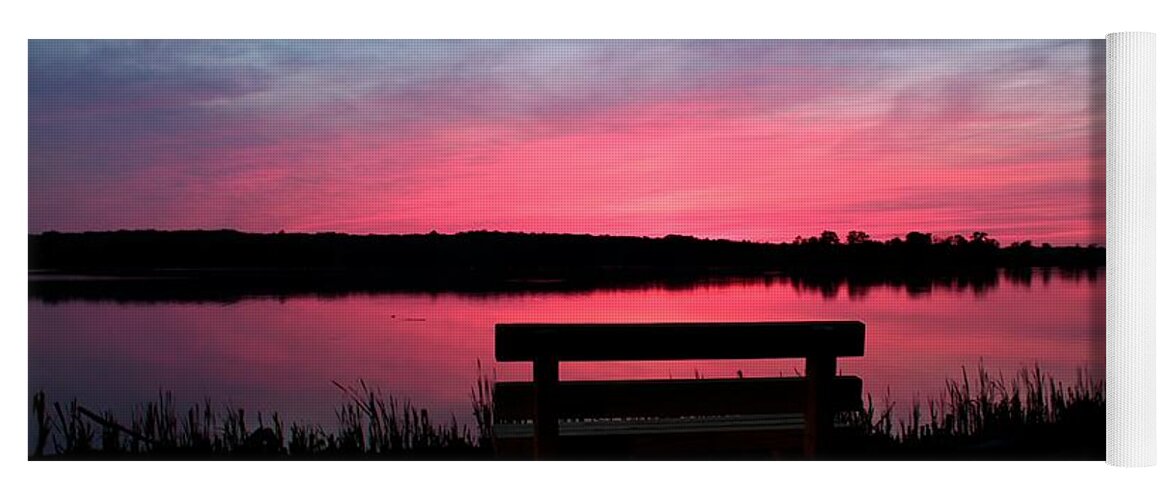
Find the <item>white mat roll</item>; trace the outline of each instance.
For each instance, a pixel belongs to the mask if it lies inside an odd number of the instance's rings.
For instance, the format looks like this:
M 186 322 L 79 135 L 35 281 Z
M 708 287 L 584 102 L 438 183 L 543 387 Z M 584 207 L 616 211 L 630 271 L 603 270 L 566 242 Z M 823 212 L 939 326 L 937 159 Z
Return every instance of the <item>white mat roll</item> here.
M 1107 463 L 1118 466 L 1147 466 L 1155 464 L 1155 299 L 1154 265 L 1155 253 L 1155 34 L 1126 32 L 1107 35 L 1107 372 Z

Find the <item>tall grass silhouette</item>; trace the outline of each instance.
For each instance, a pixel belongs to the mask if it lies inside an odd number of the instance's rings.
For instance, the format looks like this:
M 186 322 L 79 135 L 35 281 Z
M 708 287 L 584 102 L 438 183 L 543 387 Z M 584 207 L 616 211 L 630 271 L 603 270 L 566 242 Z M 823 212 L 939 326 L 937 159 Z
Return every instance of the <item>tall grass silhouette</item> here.
M 966 368 L 962 368 L 962 378 L 946 380 L 941 397 L 921 401 L 917 398 L 911 402 L 909 416 L 904 419 L 893 418 L 895 406 L 888 401 L 881 410 L 876 409 L 873 398 L 868 395 L 866 408 L 861 412 L 844 416 L 848 430 L 843 439 L 854 441 L 843 448 L 859 455 L 918 458 L 938 456 L 954 456 L 968 458 L 1105 458 L 1105 384 L 1079 370 L 1073 386 L 1066 386 L 1037 366 L 1019 370 L 1011 379 L 999 374 L 995 376 L 981 365 L 972 378 Z
M 247 417 L 243 409 L 216 409 L 210 401 L 192 406 L 185 413 L 177 410 L 171 392 L 160 392 L 157 400 L 133 408 L 128 425 L 121 424 L 112 412 L 95 413 L 74 400 L 63 407 L 59 402 L 47 408 L 45 394 L 39 390 L 32 398 L 33 423 L 37 429 L 32 458 L 331 458 L 471 458 L 491 456 L 491 380 L 481 373 L 471 395 L 476 422 L 475 431 L 459 424 L 453 415 L 449 422 L 436 422 L 428 411 L 369 386 L 362 379 L 352 385 L 332 382 L 349 400 L 335 410 L 336 426 L 328 431 L 320 425 L 293 423 L 287 427 L 278 412 L 267 414 L 257 413 L 254 420 Z
M 493 457 L 492 406 L 493 379 L 481 370 L 470 396 L 475 427 L 461 426 L 454 417 L 440 423 L 426 410 L 367 385 L 363 380 L 351 385 L 332 382 L 349 401 L 335 409 L 336 425 L 328 430 L 320 425 L 296 423 L 286 426 L 277 412 L 248 418 L 243 409 L 217 409 L 208 401 L 178 412 L 170 393 L 160 393 L 157 400 L 135 407 L 126 426 L 118 421 L 112 412 L 96 413 L 76 402 L 48 404 L 43 391 L 32 395 L 32 424 L 37 428 L 30 458 L 102 459 L 135 458 L 487 459 Z M 862 411 L 841 414 L 836 454 L 843 458 L 896 459 L 948 458 L 1083 459 L 1105 458 L 1105 384 L 1080 372 L 1072 386 L 1065 386 L 1036 365 L 1007 378 L 979 366 L 973 377 L 965 367 L 960 378 L 946 380 L 940 397 L 912 401 L 907 418 L 895 418 L 895 404 L 888 401 L 879 409 L 870 394 Z

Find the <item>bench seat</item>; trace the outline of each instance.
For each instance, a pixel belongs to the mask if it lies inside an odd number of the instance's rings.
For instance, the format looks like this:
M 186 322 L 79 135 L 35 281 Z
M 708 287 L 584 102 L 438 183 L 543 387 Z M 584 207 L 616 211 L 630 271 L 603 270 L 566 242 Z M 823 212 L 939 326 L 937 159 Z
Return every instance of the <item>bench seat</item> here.
M 774 431 L 799 431 L 804 429 L 804 415 L 800 413 L 766 415 L 742 415 L 695 417 L 632 419 L 608 419 L 585 421 L 560 420 L 560 437 L 583 437 L 609 435 L 622 436 L 664 434 L 679 434 L 703 432 Z M 528 421 L 516 423 L 502 423 L 494 425 L 494 432 L 497 439 L 510 439 L 531 438 L 533 434 L 533 423 Z
M 799 443 L 805 428 L 804 408 L 807 382 L 803 377 L 734 379 L 586 381 L 560 383 L 559 432 L 564 446 L 581 450 L 596 445 L 611 451 L 649 449 L 668 442 L 676 450 L 689 447 L 709 453 L 719 449 L 757 449 L 766 453 L 779 442 Z M 532 456 L 534 384 L 527 382 L 504 382 L 495 385 L 493 431 L 498 449 L 516 458 Z M 832 412 L 860 410 L 862 406 L 862 380 L 856 377 L 835 377 L 829 389 Z M 589 451 L 578 451 L 582 455 L 589 455 Z

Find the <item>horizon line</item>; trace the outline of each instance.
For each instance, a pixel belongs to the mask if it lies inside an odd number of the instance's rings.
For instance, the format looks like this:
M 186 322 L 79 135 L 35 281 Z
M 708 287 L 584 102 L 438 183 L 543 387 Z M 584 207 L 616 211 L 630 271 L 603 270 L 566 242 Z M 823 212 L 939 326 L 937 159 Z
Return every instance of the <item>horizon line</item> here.
M 148 232 L 166 233 L 231 232 L 248 235 L 336 235 L 362 237 L 421 236 L 456 236 L 465 234 L 488 233 L 518 235 L 573 236 L 592 237 L 629 238 L 647 239 L 688 238 L 702 241 L 778 245 L 793 244 L 798 239 L 819 238 L 826 232 L 831 232 L 841 237 L 855 231 L 867 234 L 872 242 L 885 243 L 898 239 L 904 241 L 906 236 L 915 233 L 931 236 L 933 244 L 938 243 L 940 234 L 948 234 L 944 238 L 959 236 L 967 238 L 980 233 L 1003 245 L 1019 244 L 1029 242 L 1036 246 L 1049 245 L 1055 248 L 1069 247 L 1106 248 L 1100 243 L 1077 243 L 1062 245 L 1056 245 L 1031 239 L 1026 239 L 1008 242 L 997 239 L 993 234 L 982 231 L 973 231 L 965 233 L 950 232 L 944 233 L 928 231 L 911 231 L 886 238 L 876 237 L 864 231 L 855 230 L 845 231 L 823 230 L 820 234 L 803 235 L 797 234 L 788 240 L 778 241 L 767 241 L 721 237 L 705 237 L 685 234 L 671 233 L 656 236 L 646 235 L 595 233 L 586 233 L 476 229 L 446 233 L 435 230 L 428 232 L 406 233 L 355 233 L 340 231 L 251 231 L 229 228 L 194 228 L 172 229 L 142 228 L 127 229 L 127 228 L 115 229 L 75 231 L 48 230 L 38 233 L 29 232 L 28 236 L 43 236 L 49 234 L 77 235 L 84 234 Z M 844 238 L 841 244 L 846 245 Z

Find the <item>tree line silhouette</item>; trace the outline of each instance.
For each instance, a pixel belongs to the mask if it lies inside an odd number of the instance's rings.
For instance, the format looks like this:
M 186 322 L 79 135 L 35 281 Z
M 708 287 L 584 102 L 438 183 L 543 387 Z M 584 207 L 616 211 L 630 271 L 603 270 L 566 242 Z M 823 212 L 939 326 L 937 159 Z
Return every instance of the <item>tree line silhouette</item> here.
M 336 233 L 245 233 L 232 230 L 192 231 L 126 231 L 67 233 L 49 232 L 29 236 L 29 269 L 77 272 L 107 272 L 176 269 L 314 269 L 347 270 L 389 269 L 426 273 L 442 269 L 476 271 L 505 275 L 521 271 L 594 268 L 698 269 L 707 268 L 740 268 L 817 271 L 842 271 L 898 268 L 1095 267 L 1105 264 L 1105 249 L 1097 246 L 1055 246 L 1025 241 L 1004 245 L 982 232 L 941 237 L 919 231 L 880 242 L 861 231 L 851 231 L 843 238 L 831 230 L 816 236 L 799 237 L 788 243 L 766 243 L 695 238 L 688 236 L 642 237 L 476 231 L 453 234 L 355 235 Z
M 917 295 L 940 287 L 981 293 L 996 287 L 1002 277 L 1028 286 L 1037 267 L 1039 280 L 1047 281 L 1051 275 L 1096 280 L 1106 257 L 1101 247 L 1058 247 L 1021 242 L 1004 246 L 984 233 L 941 238 L 918 232 L 881 242 L 854 230 L 843 239 L 832 231 L 779 244 L 711 240 L 680 236 L 662 238 L 484 232 L 441 235 L 254 234 L 226 231 L 126 231 L 83 233 L 47 233 L 30 236 L 30 296 L 51 302 L 74 300 L 231 302 L 252 296 L 343 296 L 351 294 L 402 291 L 484 294 L 544 292 L 580 293 L 594 290 L 654 287 L 679 288 L 751 280 L 781 283 L 827 296 L 836 296 L 841 290 L 858 297 L 874 286 L 895 286 Z M 72 279 L 74 275 L 151 278 L 147 279 Z

